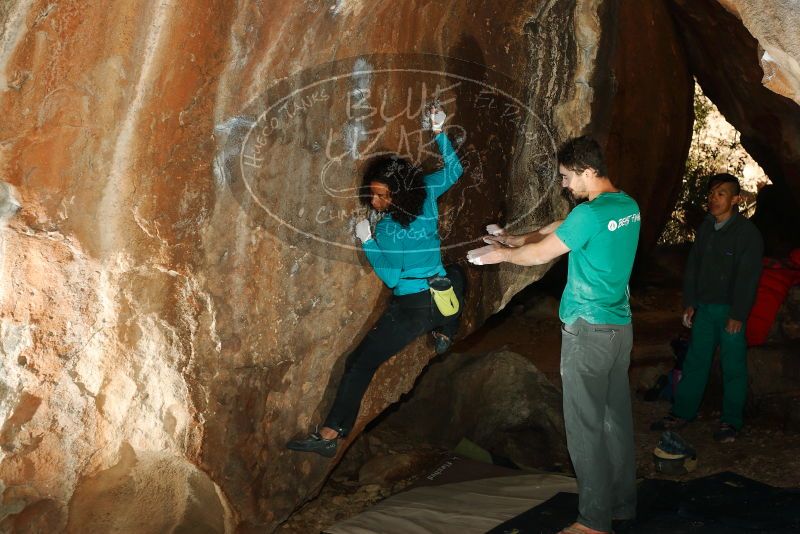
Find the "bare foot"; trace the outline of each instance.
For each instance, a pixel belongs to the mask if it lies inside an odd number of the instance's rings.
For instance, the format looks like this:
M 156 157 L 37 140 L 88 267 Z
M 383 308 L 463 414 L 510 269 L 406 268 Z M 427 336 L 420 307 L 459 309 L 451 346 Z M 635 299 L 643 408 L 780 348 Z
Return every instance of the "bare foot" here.
M 577 522 L 561 530 L 558 534 L 609 534 L 604 531 L 599 531 L 591 528 Z

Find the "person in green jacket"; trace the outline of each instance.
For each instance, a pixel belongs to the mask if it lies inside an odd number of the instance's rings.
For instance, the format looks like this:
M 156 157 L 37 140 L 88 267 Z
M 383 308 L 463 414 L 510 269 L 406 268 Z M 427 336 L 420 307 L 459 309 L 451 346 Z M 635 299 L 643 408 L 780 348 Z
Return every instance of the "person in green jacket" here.
M 733 442 L 743 424 L 743 411 L 747 389 L 745 324 L 754 301 L 762 268 L 763 240 L 756 226 L 738 212 L 738 205 L 741 199 L 739 180 L 732 175 L 724 173 L 710 177 L 708 188 L 708 215 L 699 228 L 688 258 L 683 289 L 684 325 L 692 329 L 690 344 L 683 366 L 681 379 L 678 384 L 672 412 L 650 426 L 654 430 L 679 429 L 696 417 L 706 386 L 715 349 L 719 345 L 723 374 L 723 409 L 720 424 L 713 437 L 720 442 Z
M 361 220 L 356 226 L 356 233 L 368 260 L 377 275 L 394 293 L 389 306 L 353 352 L 347 358 L 344 374 L 339 384 L 334 402 L 321 428 L 305 437 L 287 442 L 287 448 L 301 452 L 313 452 L 326 457 L 336 456 L 338 439 L 347 436 L 355 422 L 363 396 L 377 368 L 419 336 L 428 332 L 434 333 L 434 348 L 439 355 L 448 349 L 457 330 L 460 311 L 446 317 L 432 301 L 431 286 L 446 276 L 450 278 L 456 298 L 461 302 L 464 283 L 463 274 L 457 269 L 445 269 L 442 263 L 438 230 L 438 198 L 454 184 L 464 172 L 458 156 L 442 127 L 446 118 L 443 111 L 432 109 L 430 119 L 430 127 L 443 158 L 444 168 L 425 176 L 419 167 L 400 157 L 388 157 L 373 161 L 365 173 L 369 199 L 373 209 L 385 216 L 376 224 L 374 236 L 368 220 Z

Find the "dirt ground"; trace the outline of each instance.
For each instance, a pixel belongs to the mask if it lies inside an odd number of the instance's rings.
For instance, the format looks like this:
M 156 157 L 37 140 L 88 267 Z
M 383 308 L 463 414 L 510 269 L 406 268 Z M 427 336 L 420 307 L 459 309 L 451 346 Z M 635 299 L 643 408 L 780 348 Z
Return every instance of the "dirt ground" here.
M 646 402 L 642 393 L 654 383 L 657 377 L 672 367 L 671 339 L 681 332 L 679 278 L 674 275 L 679 269 L 660 269 L 647 277 L 648 283 L 633 286 L 631 299 L 634 316 L 634 347 L 630 372 L 637 450 L 637 472 L 639 477 L 687 480 L 725 471 L 730 471 L 778 487 L 800 487 L 800 433 L 782 431 L 776 423 L 749 412 L 745 427 L 733 444 L 717 444 L 711 436 L 718 424 L 720 404 L 720 388 L 712 379 L 699 418 L 679 433 L 698 451 L 697 469 L 685 477 L 669 477 L 655 472 L 652 454 L 660 433 L 649 431 L 649 425 L 670 411 L 668 401 Z M 390 431 L 378 426 L 361 439 L 363 445 L 355 444 L 317 498 L 303 506 L 278 532 L 312 533 L 359 513 L 380 500 L 405 489 L 418 477 L 428 472 L 448 453 L 425 444 L 404 442 L 403 436 L 385 434 Z M 504 348 L 528 357 L 552 382 L 560 387 L 559 364 L 560 336 L 557 312 L 557 290 L 534 287 L 514 300 L 505 311 L 490 319 L 482 329 L 454 346 L 454 351 L 484 353 Z M 414 458 L 403 479 L 367 484 L 358 482 L 358 466 L 374 455 L 402 453 Z
M 773 420 L 759 418 L 757 414 L 747 413 L 746 425 L 733 444 L 717 444 L 711 436 L 717 428 L 721 406 L 719 376 L 712 379 L 698 418 L 679 433 L 698 450 L 698 469 L 682 479 L 696 478 L 727 470 L 776 486 L 785 487 L 800 487 L 800 433 L 781 431 Z M 652 455 L 660 434 L 649 430 L 650 424 L 667 414 L 671 406 L 668 401 L 646 402 L 643 398 L 644 391 L 655 383 L 655 379 L 672 367 L 671 339 L 683 331 L 680 322 L 681 298 L 674 287 L 648 287 L 635 288 L 631 299 L 634 313 L 634 347 L 631 358 L 630 378 L 633 394 L 633 409 L 637 448 L 637 472 L 639 477 L 654 478 L 665 477 L 655 471 Z M 555 300 L 550 297 L 537 297 L 533 306 L 519 304 L 505 317 L 478 333 L 455 350 L 462 350 L 466 344 L 471 351 L 486 352 L 505 345 L 511 350 L 526 356 L 560 388 L 559 363 L 560 332 Z

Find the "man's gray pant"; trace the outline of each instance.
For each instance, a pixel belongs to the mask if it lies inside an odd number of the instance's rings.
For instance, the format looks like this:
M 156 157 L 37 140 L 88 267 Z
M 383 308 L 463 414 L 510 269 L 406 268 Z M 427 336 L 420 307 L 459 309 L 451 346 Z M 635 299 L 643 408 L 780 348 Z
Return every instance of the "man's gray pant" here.
M 628 371 L 632 346 L 632 325 L 591 324 L 580 318 L 575 323 L 562 326 L 561 372 L 563 393 L 563 406 L 568 448 L 577 477 L 579 493 L 579 523 L 594 529 L 609 533 L 612 519 L 632 519 L 636 514 L 636 467 Z

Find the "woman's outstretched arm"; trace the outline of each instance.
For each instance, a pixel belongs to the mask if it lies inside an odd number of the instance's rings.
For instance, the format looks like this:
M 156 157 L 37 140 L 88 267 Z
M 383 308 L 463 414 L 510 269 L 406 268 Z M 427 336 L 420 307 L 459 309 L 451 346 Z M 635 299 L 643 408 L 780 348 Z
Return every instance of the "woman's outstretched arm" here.
M 450 188 L 459 178 L 463 173 L 463 168 L 458 156 L 449 139 L 444 132 L 440 132 L 434 137 L 442 155 L 444 162 L 444 168 L 425 176 L 425 182 L 430 193 L 436 198 L 440 196 Z

